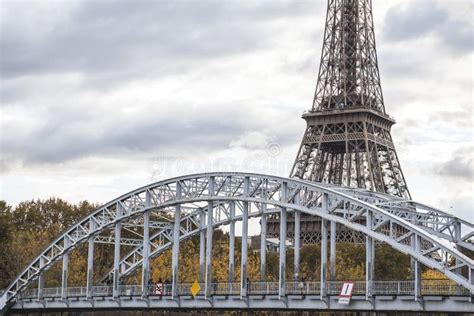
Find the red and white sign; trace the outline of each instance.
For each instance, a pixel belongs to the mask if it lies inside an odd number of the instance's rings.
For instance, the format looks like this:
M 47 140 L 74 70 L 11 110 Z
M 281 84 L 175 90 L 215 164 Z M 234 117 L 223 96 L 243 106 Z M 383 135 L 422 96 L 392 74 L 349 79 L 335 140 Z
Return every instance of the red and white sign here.
M 161 295 L 159 296 L 163 295 L 163 284 L 161 283 L 157 283 L 155 287 L 155 295 Z
M 354 287 L 354 283 L 352 282 L 343 282 L 343 283 L 340 294 L 339 295 L 339 301 L 338 299 L 339 304 L 341 304 L 348 305 L 350 302 L 352 295 L 352 294 Z

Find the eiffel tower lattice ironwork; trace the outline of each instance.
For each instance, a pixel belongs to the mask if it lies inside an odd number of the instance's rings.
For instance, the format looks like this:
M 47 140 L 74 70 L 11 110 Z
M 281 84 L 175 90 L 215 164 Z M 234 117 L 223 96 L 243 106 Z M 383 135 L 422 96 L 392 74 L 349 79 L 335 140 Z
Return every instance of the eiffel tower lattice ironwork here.
M 344 186 L 362 188 L 407 199 L 411 199 L 392 139 L 390 130 L 395 121 L 386 113 L 380 81 L 376 49 L 371 0 L 328 0 L 325 31 L 319 72 L 312 107 L 303 114 L 307 127 L 290 175 L 295 178 Z M 322 222 L 319 218 L 301 216 L 299 228 L 302 243 L 321 243 Z M 360 233 L 337 226 L 337 242 L 365 243 L 365 237 Z M 267 222 L 268 237 L 279 237 L 280 221 L 277 215 L 270 217 Z M 287 222 L 288 230 L 287 238 L 293 239 L 296 229 L 295 218 L 289 217 Z
M 410 196 L 391 136 L 390 130 L 395 121 L 386 114 L 380 81 L 374 31 L 371 0 L 329 0 L 328 5 L 321 61 L 312 108 L 302 115 L 308 124 L 290 176 L 313 181 L 330 183 L 345 186 L 364 188 L 405 198 Z

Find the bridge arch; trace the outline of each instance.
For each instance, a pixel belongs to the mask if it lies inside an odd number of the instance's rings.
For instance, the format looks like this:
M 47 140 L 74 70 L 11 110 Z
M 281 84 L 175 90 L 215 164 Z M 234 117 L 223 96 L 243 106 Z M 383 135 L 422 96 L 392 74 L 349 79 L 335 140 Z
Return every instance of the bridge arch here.
M 65 256 L 82 243 L 93 240 L 96 234 L 111 227 L 115 227 L 115 249 L 120 248 L 120 227 L 126 220 L 146 214 L 155 209 L 165 210 L 180 215 L 175 218 L 175 222 L 163 227 L 159 234 L 169 241 L 166 247 L 172 247 L 177 244 L 173 236 L 178 235 L 185 238 L 198 234 L 206 227 L 211 231 L 217 226 L 266 214 L 278 212 L 283 216 L 288 212 L 299 212 L 320 217 L 326 221 L 340 224 L 363 233 L 371 240 L 377 240 L 385 242 L 397 250 L 409 255 L 417 261 L 444 273 L 447 277 L 474 293 L 473 274 L 474 265 L 473 260 L 461 253 L 447 235 L 443 235 L 443 231 L 447 229 L 451 231 L 450 222 L 445 219 L 454 218 L 448 214 L 431 209 L 428 213 L 419 214 L 413 212 L 414 202 L 390 198 L 384 195 L 346 188 L 342 188 L 293 179 L 258 174 L 240 173 L 208 173 L 180 177 L 158 182 L 135 190 L 106 204 L 74 225 L 52 243 L 22 272 L 1 297 L 0 308 L 12 300 L 55 262 Z M 165 248 L 149 249 L 150 243 L 146 242 L 120 260 L 120 251 L 115 258 L 113 276 L 114 286 L 118 284 L 118 279 L 131 273 L 142 266 L 145 270 L 150 258 L 157 255 Z M 188 205 L 197 205 L 201 203 L 208 205 L 195 207 L 188 213 L 184 212 L 181 219 L 181 211 Z M 460 272 L 465 266 L 470 273 L 466 276 Z M 449 256 L 455 260 L 438 260 Z M 471 228 L 473 224 L 459 221 Z M 438 232 L 436 236 L 430 235 L 432 231 Z M 457 238 L 461 242 L 466 240 L 461 237 Z M 393 232 L 403 232 L 402 236 Z M 126 270 L 119 271 L 124 265 Z M 465 236 L 472 236 L 472 231 Z M 360 223 L 362 217 L 364 224 Z

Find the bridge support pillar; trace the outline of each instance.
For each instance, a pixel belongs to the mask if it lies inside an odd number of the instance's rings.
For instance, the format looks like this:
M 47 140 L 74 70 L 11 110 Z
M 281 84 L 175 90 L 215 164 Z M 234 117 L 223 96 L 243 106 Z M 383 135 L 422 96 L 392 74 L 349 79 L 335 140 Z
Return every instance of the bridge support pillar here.
M 469 268 L 468 273 L 468 279 L 470 284 L 473 285 L 474 285 L 474 268 Z
M 206 258 L 205 281 L 205 296 L 206 298 L 211 296 L 212 272 L 212 254 L 213 232 L 213 201 L 208 201 L 207 225 L 207 229 L 206 252 Z M 209 179 L 208 189 L 208 193 L 210 197 L 214 195 L 214 186 L 215 180 L 214 176 L 210 176 Z
M 300 272 L 300 262 L 301 240 L 301 213 L 300 211 L 294 210 L 294 240 L 293 244 L 294 248 L 294 280 L 296 281 L 300 279 L 299 270 Z M 300 201 L 300 192 L 298 191 L 294 198 L 294 204 L 299 205 Z
M 229 256 L 228 279 L 229 283 L 231 283 L 234 281 L 235 256 L 235 202 L 231 200 L 230 205 L 230 214 L 229 245 Z M 229 284 L 231 293 L 232 291 L 232 284 L 231 284 L 230 285 Z
M 336 237 L 337 229 L 336 222 L 332 221 L 330 223 L 330 281 L 336 281 Z
M 175 214 L 173 232 L 172 260 L 172 283 L 171 294 L 173 298 L 177 297 L 178 295 L 179 267 L 179 246 L 180 232 L 181 210 L 181 205 L 177 204 L 175 207 Z M 178 180 L 176 183 L 176 200 L 181 199 L 181 184 Z
M 462 241 L 461 228 L 461 222 L 458 220 L 457 219 L 453 225 L 454 227 L 454 239 L 455 243 Z
M 241 298 L 242 298 L 248 295 L 249 288 L 249 283 L 247 277 L 247 261 L 248 239 L 248 220 L 249 206 L 249 202 L 243 202 L 242 227 L 242 231 L 241 254 L 241 289 L 240 294 Z M 244 177 L 244 196 L 248 198 L 249 194 L 250 181 L 249 177 Z
M 200 234 L 199 255 L 199 282 L 204 282 L 205 267 L 205 263 L 206 235 L 206 218 L 205 213 L 203 210 L 200 215 Z
M 62 275 L 61 298 L 63 299 L 67 299 L 68 275 L 69 255 L 70 254 L 66 253 L 63 256 L 62 271 Z M 67 235 L 64 239 L 64 247 L 65 249 L 69 247 L 70 245 L 70 241 Z
M 267 226 L 267 217 L 266 213 L 267 205 L 268 204 L 264 203 L 262 205 L 261 227 L 260 251 L 260 281 L 264 282 L 266 279 L 266 254 Z
M 461 226 L 461 222 L 458 220 L 457 219 L 453 225 L 454 227 L 454 241 L 456 244 L 456 248 L 461 251 L 463 249 L 458 246 L 457 245 L 458 242 L 462 241 Z M 460 274 L 462 274 L 462 269 L 460 268 L 455 270 L 457 271 L 456 272 Z M 455 264 L 460 264 L 459 259 L 456 258 Z M 458 293 L 456 294 L 460 294 L 462 293 Z
M 297 281 L 300 279 L 299 271 L 300 259 L 300 251 L 301 247 L 300 243 L 301 229 L 301 212 L 299 211 L 294 211 L 294 265 L 294 280 Z M 296 199 L 299 197 L 298 195 L 294 198 Z
M 320 288 L 321 286 L 320 293 L 321 299 L 325 298 L 327 295 L 327 271 L 326 273 L 327 267 L 327 254 L 328 256 L 327 241 L 328 230 L 327 227 L 328 223 L 327 220 L 322 219 L 321 222 L 321 262 L 320 281 L 321 281 Z
M 320 297 L 322 301 L 327 295 L 327 272 L 326 274 L 327 266 L 327 239 L 328 237 L 327 220 L 321 218 L 321 255 L 320 278 Z M 325 193 L 323 193 L 322 198 L 322 208 L 323 212 L 328 212 L 328 195 Z
M 279 299 L 285 296 L 286 285 L 285 281 L 286 271 L 286 248 L 287 226 L 287 208 L 281 208 L 280 215 L 280 231 L 279 260 Z M 287 182 L 282 182 L 281 190 L 280 195 L 280 199 L 283 203 L 287 203 Z
M 470 284 L 473 285 L 474 285 L 474 268 L 468 268 L 468 279 Z M 470 301 L 472 304 L 474 296 L 474 291 L 471 291 L 470 294 Z
M 86 296 L 89 300 L 92 296 L 93 278 L 94 265 L 93 267 L 94 261 L 94 236 L 90 235 L 88 239 L 88 250 L 87 265 L 86 288 Z M 92 232 L 96 229 L 96 223 L 93 217 L 90 218 L 89 227 L 89 231 Z
M 142 259 L 143 257 L 142 272 L 142 281 L 141 279 L 142 297 L 144 298 L 148 297 L 149 290 L 148 285 L 149 287 L 150 273 L 150 259 L 149 254 L 150 250 L 149 233 L 150 215 L 150 211 L 146 211 L 143 216 L 144 216 L 143 237 L 143 252 Z
M 370 299 L 368 298 L 373 296 L 373 289 L 374 267 L 374 241 L 372 237 L 366 236 L 366 266 L 365 264 L 366 271 L 365 282 L 366 280 L 366 299 Z M 373 221 L 373 213 L 367 209 L 366 223 L 367 229 L 372 229 Z
M 44 272 L 45 271 L 41 272 L 38 278 L 38 291 L 37 296 L 38 300 L 42 300 L 44 296 L 43 294 L 44 284 Z M 40 257 L 40 268 L 44 266 L 45 265 L 45 261 L 43 257 Z
M 121 222 L 117 222 L 115 225 L 115 231 L 114 254 L 114 261 L 113 284 L 113 297 L 118 298 L 120 294 L 120 259 L 121 253 L 120 255 L 121 231 Z M 123 214 L 123 207 L 119 201 L 116 206 L 116 218 L 119 219 Z
M 421 297 L 421 273 L 422 271 L 420 262 L 418 260 L 412 259 L 411 263 L 412 265 L 412 277 L 414 281 L 414 299 L 417 300 Z M 416 252 L 420 252 L 421 250 L 421 240 L 419 236 L 415 235 L 414 234 L 411 238 L 412 247 L 414 248 Z

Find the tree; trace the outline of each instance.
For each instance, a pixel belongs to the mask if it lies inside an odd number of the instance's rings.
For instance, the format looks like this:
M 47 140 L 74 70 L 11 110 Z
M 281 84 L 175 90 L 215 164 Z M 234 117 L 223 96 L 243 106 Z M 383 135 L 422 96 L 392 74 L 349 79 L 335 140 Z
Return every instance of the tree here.
M 79 220 L 92 212 L 97 206 L 85 201 L 81 202 L 75 205 L 56 198 L 51 198 L 47 200 L 34 200 L 21 202 L 14 208 L 7 205 L 4 201 L 0 201 L 0 277 L 0 288 L 5 288 L 23 268 L 27 265 L 50 243 L 62 232 Z M 79 284 L 79 278 L 85 277 L 84 251 L 82 248 L 71 254 L 71 263 L 70 284 Z M 55 264 L 46 275 L 46 286 L 57 285 L 61 275 L 59 265 Z

